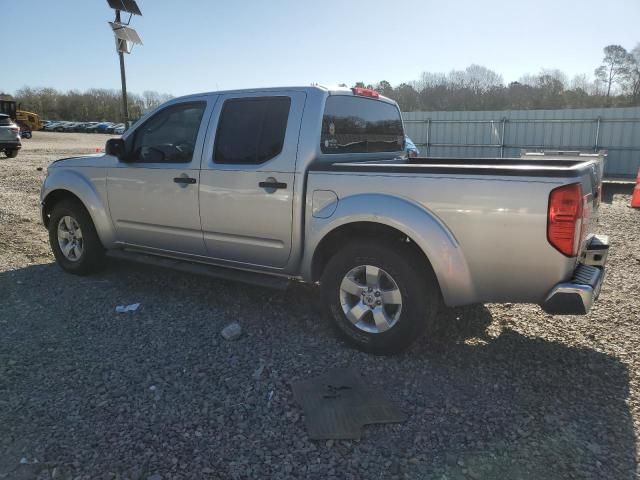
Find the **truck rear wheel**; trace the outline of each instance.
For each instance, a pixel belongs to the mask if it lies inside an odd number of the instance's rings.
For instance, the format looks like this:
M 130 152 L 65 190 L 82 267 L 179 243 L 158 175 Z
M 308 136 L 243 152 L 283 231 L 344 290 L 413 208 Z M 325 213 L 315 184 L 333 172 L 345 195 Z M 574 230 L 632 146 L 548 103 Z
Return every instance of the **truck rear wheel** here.
M 410 247 L 400 242 L 375 242 L 363 239 L 349 244 L 332 257 L 325 268 L 321 281 L 324 300 L 328 304 L 333 321 L 338 330 L 351 344 L 364 351 L 379 354 L 394 354 L 406 349 L 432 322 L 440 303 L 440 294 L 436 278 L 431 269 Z
M 99 238 L 92 220 L 84 206 L 75 201 L 64 200 L 54 206 L 49 221 L 49 238 L 51 247 L 57 262 L 65 271 L 79 275 L 85 275 L 96 271 L 102 266 L 104 257 L 104 248 Z
M 17 157 L 19 150 L 17 149 L 12 149 L 10 150 L 6 150 L 6 152 L 5 153 L 8 158 L 13 158 Z

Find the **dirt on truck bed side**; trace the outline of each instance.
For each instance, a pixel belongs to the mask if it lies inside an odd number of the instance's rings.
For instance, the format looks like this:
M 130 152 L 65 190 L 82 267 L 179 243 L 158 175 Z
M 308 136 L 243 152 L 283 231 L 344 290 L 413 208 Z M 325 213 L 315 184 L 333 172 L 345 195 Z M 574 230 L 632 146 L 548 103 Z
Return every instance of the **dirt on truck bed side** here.
M 640 428 L 640 292 L 640 210 L 629 209 L 629 194 L 604 194 L 599 231 L 610 235 L 611 249 L 603 291 L 589 316 L 550 317 L 534 305 L 486 305 L 443 311 L 439 319 L 448 325 L 436 338 L 422 338 L 407 353 L 394 357 L 377 357 L 352 350 L 335 337 L 312 291 L 298 287 L 278 292 L 164 270 L 110 261 L 103 273 L 85 278 L 65 274 L 54 263 L 38 213 L 38 194 L 43 173 L 35 170 L 58 158 L 96 151 L 109 137 L 104 135 L 34 132 L 16 159 L 0 158 L 0 479 L 101 478 L 144 479 L 221 478 L 449 478 L 633 479 L 637 473 Z M 312 441 L 307 437 L 300 407 L 294 402 L 291 381 L 324 373 L 329 367 L 353 367 L 409 417 L 405 423 L 365 426 L 361 441 Z M 226 341 L 219 333 L 226 325 L 238 321 L 244 331 L 238 340 Z M 135 312 L 116 313 L 115 306 L 141 303 Z

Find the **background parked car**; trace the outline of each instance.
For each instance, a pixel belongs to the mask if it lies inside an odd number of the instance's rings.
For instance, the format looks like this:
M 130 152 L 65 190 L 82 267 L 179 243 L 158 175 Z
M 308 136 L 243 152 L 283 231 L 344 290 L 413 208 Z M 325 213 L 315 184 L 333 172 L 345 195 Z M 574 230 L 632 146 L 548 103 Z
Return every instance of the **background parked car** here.
M 79 122 L 69 122 L 62 126 L 62 131 L 67 132 L 72 132 L 76 131 L 77 126 L 81 123 Z
M 99 133 L 108 133 L 107 130 L 110 127 L 114 125 L 112 122 L 105 122 L 98 124 L 96 127 L 96 132 Z
M 124 127 L 124 124 L 122 123 L 117 123 L 119 124 L 114 124 L 106 128 L 106 133 L 112 134 L 115 133 L 115 129 L 120 127 Z
M 16 157 L 21 147 L 20 129 L 13 121 L 9 115 L 4 114 L 0 114 L 0 152 L 4 152 L 7 157 L 12 158 Z
M 53 131 L 60 132 L 64 131 L 65 127 L 71 122 L 61 121 L 63 122 L 59 122 L 53 129 Z
M 21 124 L 20 126 L 19 124 L 20 132 L 20 137 L 26 139 L 28 139 L 32 138 L 32 131 L 29 127 L 28 125 Z
M 63 124 L 63 122 L 57 121 L 53 121 L 48 123 L 47 124 L 43 130 L 46 131 L 55 131 L 55 128 Z
M 121 124 L 115 128 L 113 133 L 118 135 L 122 135 L 126 130 L 126 126 L 123 124 Z
M 100 122 L 83 122 L 76 127 L 76 131 L 86 133 L 88 129 L 98 124 Z
M 86 128 L 85 132 L 90 133 L 105 133 L 106 128 L 111 125 L 112 125 L 112 122 L 101 122 Z

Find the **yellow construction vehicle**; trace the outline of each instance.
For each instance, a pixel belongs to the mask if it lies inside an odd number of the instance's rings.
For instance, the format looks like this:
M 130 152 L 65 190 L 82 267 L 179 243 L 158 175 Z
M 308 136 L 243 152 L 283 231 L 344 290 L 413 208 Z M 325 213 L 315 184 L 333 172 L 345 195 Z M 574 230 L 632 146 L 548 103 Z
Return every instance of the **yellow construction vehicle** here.
M 16 110 L 16 122 L 20 125 L 24 125 L 28 127 L 32 131 L 42 130 L 43 126 L 39 116 L 35 113 L 21 110 Z
M 36 131 L 42 129 L 43 125 L 38 114 L 17 109 L 19 104 L 16 109 L 16 102 L 5 96 L 0 99 L 0 112 L 8 115 L 24 130 Z

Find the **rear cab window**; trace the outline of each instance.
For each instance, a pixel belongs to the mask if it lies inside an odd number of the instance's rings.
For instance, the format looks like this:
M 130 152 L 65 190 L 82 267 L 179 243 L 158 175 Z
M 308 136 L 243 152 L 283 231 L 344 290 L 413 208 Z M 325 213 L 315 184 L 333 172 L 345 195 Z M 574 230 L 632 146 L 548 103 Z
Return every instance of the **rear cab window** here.
M 404 133 L 400 112 L 396 105 L 375 99 L 344 95 L 332 95 L 327 98 L 322 122 L 321 141 L 321 151 L 325 154 L 397 152 L 404 150 Z

